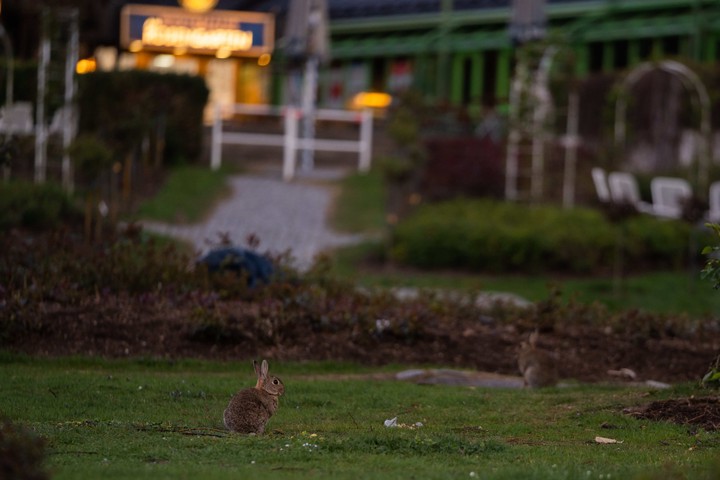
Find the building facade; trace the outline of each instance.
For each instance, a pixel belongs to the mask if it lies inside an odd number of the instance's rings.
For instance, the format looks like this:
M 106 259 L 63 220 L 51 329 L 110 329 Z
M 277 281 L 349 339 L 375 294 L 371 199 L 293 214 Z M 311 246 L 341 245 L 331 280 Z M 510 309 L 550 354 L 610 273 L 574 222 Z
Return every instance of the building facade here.
M 351 91 L 359 88 L 393 92 L 411 85 L 433 100 L 457 106 L 469 105 L 488 100 L 507 102 L 514 65 L 514 46 L 509 30 L 513 14 L 513 2 L 509 0 L 398 0 L 387 2 L 364 0 L 331 2 L 330 7 L 333 61 L 326 73 L 324 100 L 333 104 L 338 82 Z M 719 60 L 720 22 L 720 2 L 697 0 L 625 0 L 621 1 L 549 0 L 546 4 L 546 40 L 572 51 L 575 73 L 580 77 L 597 72 L 608 72 L 628 69 L 646 60 L 676 57 L 711 63 Z
M 720 59 L 720 3 L 716 0 L 326 0 L 329 22 L 331 61 L 321 69 L 318 98 L 323 107 L 345 107 L 357 92 L 378 91 L 393 94 L 412 87 L 432 102 L 458 106 L 474 106 L 486 101 L 507 102 L 517 46 L 509 33 L 515 7 L 525 4 L 542 3 L 545 19 L 544 38 L 572 52 L 577 76 L 627 69 L 649 59 L 679 57 L 710 64 Z M 228 103 L 283 103 L 287 65 L 283 58 L 283 38 L 290 0 L 69 0 L 62 5 L 76 4 L 81 10 L 81 56 L 97 59 L 98 68 L 143 68 L 203 75 L 209 84 L 213 101 Z M 55 2 L 8 0 L 3 3 L 2 22 L 12 35 L 18 56 L 33 56 L 37 51 L 37 11 Z M 252 30 L 251 48 L 230 50 L 206 43 L 205 48 L 179 45 L 180 31 L 198 41 L 201 30 L 209 37 L 234 41 Z M 147 30 L 156 39 L 141 43 L 142 23 L 149 19 Z

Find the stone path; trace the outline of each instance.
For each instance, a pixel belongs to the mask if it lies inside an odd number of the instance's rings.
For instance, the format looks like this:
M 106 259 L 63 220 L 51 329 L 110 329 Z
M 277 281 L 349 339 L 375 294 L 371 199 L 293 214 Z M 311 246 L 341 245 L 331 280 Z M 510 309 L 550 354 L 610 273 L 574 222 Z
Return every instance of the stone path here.
M 327 249 L 357 243 L 363 239 L 362 235 L 341 234 L 331 230 L 327 224 L 327 218 L 332 206 L 333 186 L 329 181 L 338 178 L 344 173 L 340 170 L 317 170 L 289 182 L 282 181 L 279 176 L 256 173 L 229 178 L 232 194 L 220 204 L 214 210 L 203 223 L 186 225 L 166 224 L 146 221 L 142 223 L 147 230 L 192 242 L 200 255 L 218 244 L 224 235 L 236 246 L 247 247 L 247 238 L 253 234 L 260 242 L 256 250 L 262 253 L 280 254 L 289 251 L 297 268 L 303 270 L 310 267 L 316 255 Z

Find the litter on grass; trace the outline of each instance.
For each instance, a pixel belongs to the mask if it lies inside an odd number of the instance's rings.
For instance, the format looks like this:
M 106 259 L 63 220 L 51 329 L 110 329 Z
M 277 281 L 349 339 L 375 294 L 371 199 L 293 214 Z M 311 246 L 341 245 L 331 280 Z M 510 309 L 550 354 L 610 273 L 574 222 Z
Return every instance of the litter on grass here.
M 414 429 L 419 428 L 423 426 L 423 422 L 417 422 L 413 424 L 407 425 L 409 424 L 399 423 L 397 421 L 397 417 L 393 417 L 392 419 L 386 419 L 384 422 L 384 426 L 388 428 L 399 428 Z
M 598 436 L 595 437 L 595 442 L 599 444 L 620 444 L 624 442 L 620 441 L 619 441 L 615 439 Z

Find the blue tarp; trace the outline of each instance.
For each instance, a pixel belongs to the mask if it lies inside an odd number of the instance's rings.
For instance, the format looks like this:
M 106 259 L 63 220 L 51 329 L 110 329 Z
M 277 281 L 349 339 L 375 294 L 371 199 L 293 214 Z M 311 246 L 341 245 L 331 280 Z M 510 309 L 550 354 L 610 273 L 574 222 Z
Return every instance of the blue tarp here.
M 231 271 L 247 275 L 248 286 L 253 287 L 270 282 L 275 269 L 273 262 L 265 256 L 250 250 L 239 247 L 224 247 L 212 250 L 202 257 L 199 261 L 207 266 L 209 272 Z

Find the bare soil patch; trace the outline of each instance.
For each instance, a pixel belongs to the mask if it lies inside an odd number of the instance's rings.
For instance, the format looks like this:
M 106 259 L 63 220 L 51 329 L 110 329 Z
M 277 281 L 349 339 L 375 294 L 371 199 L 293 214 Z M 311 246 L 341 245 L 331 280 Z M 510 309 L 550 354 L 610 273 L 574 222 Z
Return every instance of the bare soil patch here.
M 324 319 L 298 314 L 282 323 L 273 323 L 281 313 L 251 300 L 214 300 L 211 305 L 203 306 L 195 298 L 155 293 L 136 295 L 99 292 L 70 303 L 49 299 L 41 300 L 25 317 L 7 325 L 0 340 L 0 347 L 33 355 L 49 356 L 82 355 L 113 358 L 148 357 L 171 359 L 194 358 L 243 361 L 260 357 L 291 361 L 334 360 L 377 366 L 389 364 L 438 366 L 469 369 L 506 375 L 518 375 L 516 359 L 517 347 L 527 336 L 529 328 L 489 321 L 472 315 L 438 319 L 429 313 L 418 319 L 411 333 L 405 334 L 399 328 L 381 332 L 370 330 L 368 323 L 323 324 Z M 588 325 L 557 325 L 542 332 L 541 346 L 553 352 L 560 360 L 560 378 L 588 382 L 618 382 L 623 380 L 607 372 L 624 368 L 632 369 L 636 374 L 635 381 L 652 380 L 669 383 L 696 381 L 702 377 L 720 349 L 718 334 L 699 329 L 693 333 L 656 332 L 651 336 L 636 336 Z M 391 321 L 401 320 L 403 315 L 421 315 L 404 307 L 382 310 Z M 338 301 L 337 309 L 353 308 Z
M 629 408 L 623 412 L 637 418 L 658 421 L 666 421 L 678 424 L 702 428 L 708 431 L 715 431 L 720 429 L 720 397 L 713 396 L 699 398 L 690 397 L 657 401 L 638 407 Z

